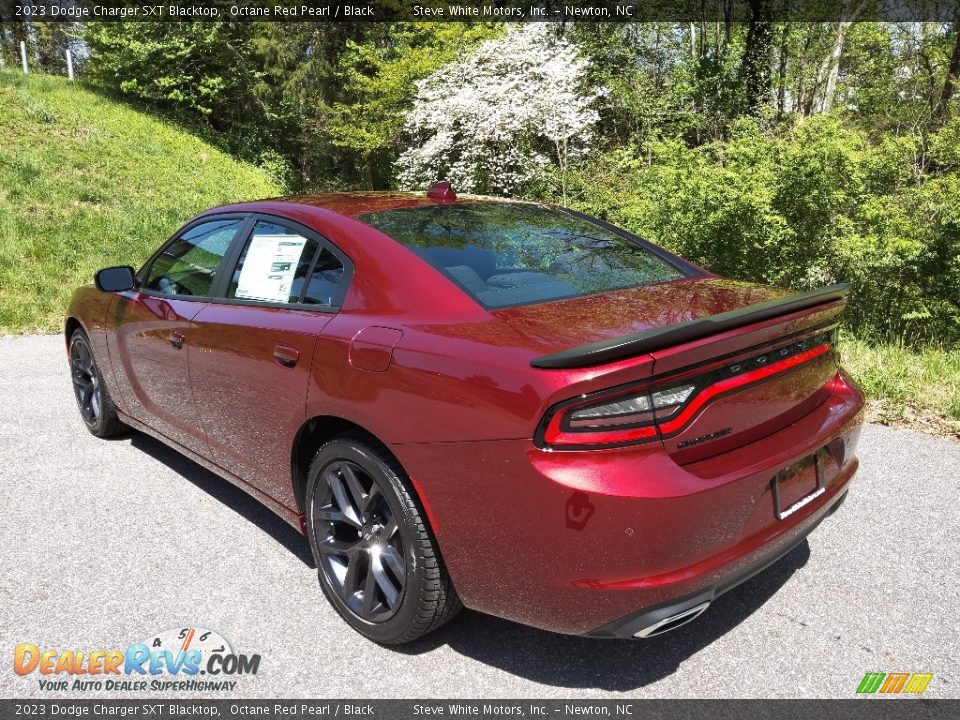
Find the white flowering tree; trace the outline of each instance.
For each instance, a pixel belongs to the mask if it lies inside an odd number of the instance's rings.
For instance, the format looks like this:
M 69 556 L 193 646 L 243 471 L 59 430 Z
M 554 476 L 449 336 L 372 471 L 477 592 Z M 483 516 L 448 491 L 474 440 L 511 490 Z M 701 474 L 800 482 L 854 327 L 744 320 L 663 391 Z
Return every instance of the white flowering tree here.
M 563 181 L 570 161 L 587 149 L 598 114 L 594 106 L 603 89 L 586 89 L 587 60 L 580 57 L 574 44 L 556 37 L 548 23 L 533 23 L 511 28 L 503 37 L 486 41 L 470 56 L 449 64 L 418 83 L 418 91 L 404 127 L 413 143 L 396 161 L 399 184 L 406 188 L 415 188 L 448 179 L 458 190 L 509 194 L 527 182 L 543 175 L 553 165 Z

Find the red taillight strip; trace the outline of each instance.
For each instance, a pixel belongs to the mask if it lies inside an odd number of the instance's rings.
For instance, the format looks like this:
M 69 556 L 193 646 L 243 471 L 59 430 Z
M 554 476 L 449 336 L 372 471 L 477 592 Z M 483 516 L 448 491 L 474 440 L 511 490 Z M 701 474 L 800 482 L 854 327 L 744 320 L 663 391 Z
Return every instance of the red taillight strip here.
M 754 383 L 797 366 L 822 355 L 830 351 L 831 347 L 827 342 L 810 349 L 769 365 L 719 381 L 705 388 L 697 394 L 686 408 L 676 416 L 665 421 L 659 423 L 662 434 L 667 435 L 680 429 L 685 425 L 712 399 L 717 396 L 742 386 Z
M 660 436 L 667 437 L 682 429 L 713 399 L 742 387 L 759 382 L 779 373 L 787 371 L 830 352 L 831 343 L 823 343 L 814 347 L 769 365 L 718 381 L 702 389 L 677 415 L 653 424 L 616 429 L 616 427 L 580 432 L 563 430 L 563 421 L 570 409 L 558 410 L 550 418 L 543 432 L 542 441 L 545 446 L 572 449 L 595 449 L 625 445 L 654 439 Z
M 584 432 L 566 432 L 561 429 L 561 423 L 565 412 L 557 412 L 551 419 L 544 433 L 544 441 L 549 445 L 565 446 L 574 445 L 599 445 L 624 443 L 653 438 L 658 434 L 656 428 L 652 425 L 622 429 Z

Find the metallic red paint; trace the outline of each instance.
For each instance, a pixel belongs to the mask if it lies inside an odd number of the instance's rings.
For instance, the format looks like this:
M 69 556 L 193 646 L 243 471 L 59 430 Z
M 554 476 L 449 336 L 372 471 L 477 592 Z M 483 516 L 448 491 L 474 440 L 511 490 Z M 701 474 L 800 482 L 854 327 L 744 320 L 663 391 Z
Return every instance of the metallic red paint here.
M 549 409 L 566 400 L 630 383 L 676 382 L 745 357 L 784 336 L 809 337 L 837 320 L 839 302 L 779 317 L 668 349 L 589 368 L 541 370 L 528 365 L 537 356 L 785 296 L 785 292 L 710 276 L 489 312 L 413 253 L 355 217 L 369 211 L 434 204 L 426 195 L 357 193 L 266 200 L 222 207 L 203 214 L 262 213 L 305 224 L 337 246 L 355 265 L 349 289 L 338 312 L 150 296 L 137 290 L 111 295 L 86 286 L 76 292 L 68 314 L 68 330 L 78 323 L 89 335 L 104 378 L 125 422 L 155 436 L 255 495 L 297 528 L 303 528 L 292 450 L 300 430 L 313 418 L 340 418 L 364 429 L 387 446 L 407 471 L 430 520 L 457 591 L 468 607 L 556 631 L 583 635 L 637 611 L 711 589 L 797 540 L 837 504 L 857 466 L 855 451 L 864 398 L 838 367 L 835 353 L 817 347 L 763 381 L 707 402 L 659 426 L 666 439 L 618 449 L 552 452 L 535 447 L 533 437 Z M 779 470 L 829 447 L 825 493 L 783 521 L 775 520 L 770 481 Z M 684 445 L 724 430 L 716 439 Z

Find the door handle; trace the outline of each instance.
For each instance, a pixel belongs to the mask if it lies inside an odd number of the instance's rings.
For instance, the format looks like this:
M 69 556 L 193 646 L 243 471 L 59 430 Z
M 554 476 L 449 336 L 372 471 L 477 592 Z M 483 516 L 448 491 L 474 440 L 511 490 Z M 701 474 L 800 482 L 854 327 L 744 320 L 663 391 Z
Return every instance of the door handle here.
M 274 347 L 273 354 L 274 359 L 281 365 L 285 367 L 293 367 L 297 364 L 299 357 L 299 353 L 296 349 L 286 346 L 278 345 Z
M 182 349 L 184 342 L 185 338 L 183 334 L 178 331 L 171 331 L 168 338 L 172 347 L 176 349 Z

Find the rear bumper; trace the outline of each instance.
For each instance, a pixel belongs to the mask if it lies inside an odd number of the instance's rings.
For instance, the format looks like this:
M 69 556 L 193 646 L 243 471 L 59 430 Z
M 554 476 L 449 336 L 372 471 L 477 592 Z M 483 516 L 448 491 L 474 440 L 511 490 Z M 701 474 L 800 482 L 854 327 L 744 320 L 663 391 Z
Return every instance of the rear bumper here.
M 707 602 L 755 574 L 794 548 L 841 502 L 858 464 L 855 453 L 861 423 L 863 398 L 852 382 L 836 388 L 822 404 L 789 426 L 745 446 L 695 463 L 680 466 L 661 448 L 638 447 L 601 451 L 548 453 L 523 440 L 488 442 L 398 445 L 393 448 L 422 491 L 447 568 L 465 606 L 555 632 L 598 637 L 627 637 L 678 612 Z M 829 446 L 832 459 L 825 471 L 822 494 L 782 520 L 776 519 L 770 479 L 780 470 Z
M 716 598 L 759 574 L 798 547 L 819 524 L 824 519 L 835 512 L 847 497 L 845 490 L 834 496 L 831 502 L 826 504 L 823 512 L 816 515 L 793 536 L 777 544 L 745 566 L 720 579 L 716 584 L 692 595 L 677 599 L 656 607 L 639 610 L 591 632 L 586 636 L 598 638 L 617 638 L 650 637 L 668 631 L 699 617 Z

